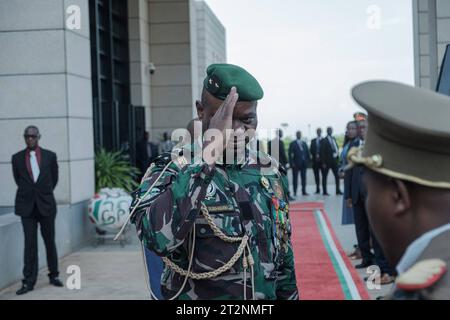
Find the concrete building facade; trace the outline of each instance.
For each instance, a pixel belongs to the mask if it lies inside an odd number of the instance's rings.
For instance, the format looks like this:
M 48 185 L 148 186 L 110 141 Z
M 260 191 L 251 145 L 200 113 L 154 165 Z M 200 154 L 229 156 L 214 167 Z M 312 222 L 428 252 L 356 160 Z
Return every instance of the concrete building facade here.
M 151 132 L 153 140 L 157 140 L 162 132 L 185 126 L 194 114 L 194 101 L 198 98 L 199 60 L 203 61 L 205 47 L 198 47 L 197 4 L 192 0 L 0 0 L 0 175 L 2 182 L 0 189 L 0 289 L 21 278 L 23 253 L 23 234 L 20 219 L 13 214 L 16 188 L 11 171 L 11 155 L 24 148 L 23 131 L 26 126 L 32 124 L 39 127 L 42 135 L 41 146 L 57 152 L 60 178 L 55 191 L 58 208 L 56 233 L 58 254 L 63 257 L 86 244 L 92 232 L 92 226 L 87 217 L 87 203 L 95 191 L 95 150 L 108 144 L 111 129 L 108 123 L 113 113 L 113 135 L 117 135 L 117 140 L 111 139 L 111 149 L 118 149 L 123 137 L 134 143 L 140 138 L 135 131 L 137 125 Z M 40 239 L 39 248 L 40 267 L 45 266 L 45 249 Z M 121 110 L 126 110 L 132 117 L 123 122 Z
M 450 1 L 446 0 L 413 0 L 413 7 L 414 35 L 415 73 L 415 85 L 430 89 L 435 91 L 438 80 L 439 73 L 447 45 L 450 44 Z
M 23 131 L 27 125 L 33 124 L 41 128 L 42 146 L 57 152 L 60 177 L 55 193 L 58 204 L 57 233 L 58 251 L 60 255 L 65 255 L 77 248 L 85 241 L 89 225 L 85 216 L 86 200 L 90 198 L 94 192 L 94 160 L 90 54 L 89 22 L 87 0 L 72 1 L 52 0 L 35 1 L 17 0 L 11 1 L 1 0 L 0 6 L 0 174 L 3 182 L 0 188 L 0 204 L 4 213 L 0 217 L 0 270 L 0 288 L 21 277 L 23 253 L 23 234 L 20 220 L 9 211 L 13 210 L 16 187 L 13 179 L 10 160 L 13 154 L 24 148 Z M 80 11 L 81 23 L 79 30 L 70 30 L 65 27 L 66 10 L 70 4 L 76 4 Z M 40 266 L 44 265 L 45 254 L 41 240 L 39 256 Z
M 197 1 L 196 4 L 197 26 L 197 37 L 198 59 L 198 85 L 197 96 L 200 96 L 203 86 L 203 80 L 206 74 L 205 71 L 210 64 L 217 63 L 222 63 L 226 62 L 226 32 L 225 28 L 205 1 Z

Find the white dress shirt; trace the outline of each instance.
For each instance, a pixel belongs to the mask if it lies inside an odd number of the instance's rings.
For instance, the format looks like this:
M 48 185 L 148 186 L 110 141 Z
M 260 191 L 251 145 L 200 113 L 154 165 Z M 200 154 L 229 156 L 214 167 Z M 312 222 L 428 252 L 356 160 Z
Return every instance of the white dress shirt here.
M 333 157 L 336 158 L 338 157 L 339 148 L 338 147 L 335 140 L 332 136 L 327 136 L 328 140 L 332 147 L 333 151 Z
M 40 169 L 37 161 L 36 152 L 34 151 L 30 151 L 30 162 L 33 178 L 34 182 L 36 183 L 38 179 L 40 173 Z

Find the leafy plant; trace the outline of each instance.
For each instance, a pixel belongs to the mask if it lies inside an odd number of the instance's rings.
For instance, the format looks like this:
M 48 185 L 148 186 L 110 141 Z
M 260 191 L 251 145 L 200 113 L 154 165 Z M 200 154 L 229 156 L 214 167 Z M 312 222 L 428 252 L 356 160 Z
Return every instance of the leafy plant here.
M 102 188 L 121 188 L 129 192 L 130 192 L 138 186 L 135 180 L 140 173 L 139 169 L 132 166 L 128 160 L 126 160 L 121 152 L 109 152 L 101 148 L 96 154 L 95 159 L 95 174 L 96 192 Z

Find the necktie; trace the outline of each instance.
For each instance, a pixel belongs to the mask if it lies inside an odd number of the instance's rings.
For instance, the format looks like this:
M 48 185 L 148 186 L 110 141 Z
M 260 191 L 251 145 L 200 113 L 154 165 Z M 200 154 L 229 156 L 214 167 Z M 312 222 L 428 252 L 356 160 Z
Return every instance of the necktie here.
M 333 157 L 335 157 L 336 159 L 338 151 L 336 143 L 332 137 L 330 136 L 328 136 L 328 138 L 333 150 Z
M 304 151 L 303 144 L 304 143 L 300 140 L 297 140 L 297 143 L 299 147 L 301 153 L 301 157 L 302 161 L 305 161 L 306 155 Z
M 297 140 L 297 143 L 299 147 L 301 152 L 303 152 L 303 148 L 301 140 Z
M 34 182 L 37 182 L 40 172 L 39 166 L 37 160 L 35 151 L 30 151 L 30 161 L 33 178 Z

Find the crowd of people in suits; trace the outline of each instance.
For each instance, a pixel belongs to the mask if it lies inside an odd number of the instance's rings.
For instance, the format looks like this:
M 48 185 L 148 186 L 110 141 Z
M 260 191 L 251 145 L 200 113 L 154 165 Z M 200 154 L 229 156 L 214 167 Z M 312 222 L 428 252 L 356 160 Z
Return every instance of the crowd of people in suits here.
M 321 194 L 325 196 L 329 196 L 327 185 L 329 172 L 333 172 L 336 188 L 336 195 L 343 195 L 342 224 L 347 225 L 355 224 L 357 242 L 353 252 L 349 253 L 349 258 L 362 261 L 354 266 L 358 269 L 366 268 L 376 264 L 380 269 L 380 285 L 388 284 L 394 282 L 395 270 L 388 263 L 381 248 L 370 227 L 364 204 L 367 194 L 362 181 L 364 170 L 361 166 L 346 170 L 348 153 L 351 148 L 364 146 L 366 127 L 366 116 L 361 113 L 356 113 L 353 120 L 347 124 L 344 141 L 341 149 L 333 133 L 333 127 L 326 128 L 326 137 L 321 136 L 323 132 L 321 128 L 317 129 L 315 138 L 311 140 L 309 147 L 302 137 L 302 133 L 298 131 L 294 140 L 288 145 L 287 154 L 283 139 L 283 131 L 278 129 L 276 138 L 279 145 L 279 154 L 271 153 L 285 169 L 291 169 L 292 174 L 293 194 L 289 195 L 290 201 L 294 200 L 297 195 L 300 175 L 301 191 L 303 196 L 309 196 L 306 189 L 307 183 L 307 169 L 311 167 L 314 174 L 316 190 L 315 194 Z M 275 143 L 273 140 L 268 142 L 268 152 L 272 153 L 271 144 Z M 341 191 L 341 180 L 344 180 L 344 192 Z
M 331 170 L 334 176 L 336 185 L 336 195 L 343 195 L 340 186 L 340 180 L 338 167 L 339 165 L 339 147 L 336 139 L 333 135 L 333 127 L 327 127 L 327 137 L 322 138 L 322 129 L 317 129 L 317 137 L 312 140 L 310 146 L 303 140 L 301 131 L 297 131 L 295 139 L 289 144 L 287 154 L 283 139 L 283 131 L 278 129 L 276 138 L 279 148 L 277 153 L 272 152 L 272 146 L 273 140 L 268 142 L 268 152 L 286 169 L 292 169 L 293 191 L 293 197 L 297 196 L 299 177 L 300 175 L 301 191 L 303 196 L 309 196 L 306 189 L 307 183 L 307 170 L 311 165 L 314 172 L 316 187 L 316 194 L 320 194 L 322 189 L 323 195 L 328 196 L 327 182 L 328 174 Z

